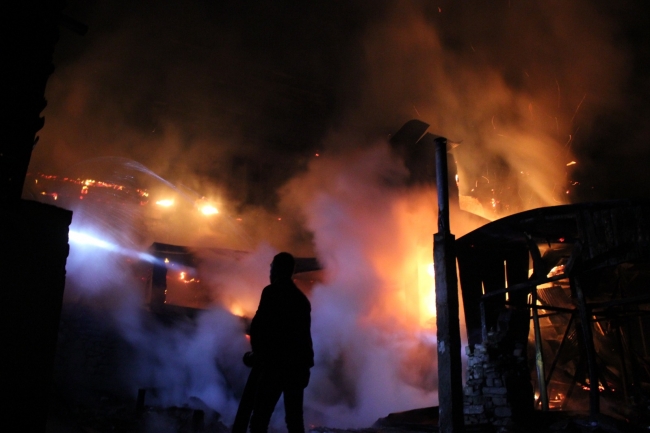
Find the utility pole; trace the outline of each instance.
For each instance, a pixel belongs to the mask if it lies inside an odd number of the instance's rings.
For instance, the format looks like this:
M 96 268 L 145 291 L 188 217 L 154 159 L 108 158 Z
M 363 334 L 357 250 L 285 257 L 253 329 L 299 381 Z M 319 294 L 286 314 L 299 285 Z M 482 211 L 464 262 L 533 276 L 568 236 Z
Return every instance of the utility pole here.
M 434 236 L 434 257 L 435 277 L 438 366 L 439 428 L 440 433 L 460 433 L 464 428 L 463 406 L 461 351 L 459 316 L 459 306 L 456 267 L 455 236 L 450 232 L 449 213 L 449 194 L 447 152 L 447 139 L 443 137 L 437 137 L 435 141 L 436 151 L 436 178 L 438 198 L 438 232 Z

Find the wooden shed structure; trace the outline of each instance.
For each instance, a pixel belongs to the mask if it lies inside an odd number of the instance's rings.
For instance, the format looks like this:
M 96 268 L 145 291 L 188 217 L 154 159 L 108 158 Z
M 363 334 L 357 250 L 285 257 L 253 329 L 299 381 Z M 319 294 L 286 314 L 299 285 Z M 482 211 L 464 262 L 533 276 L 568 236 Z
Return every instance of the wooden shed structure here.
M 458 239 L 456 245 L 468 337 L 470 347 L 485 342 L 489 333 L 504 333 L 504 343 L 523 341 L 529 346 L 530 368 L 536 372 L 536 405 L 544 409 L 586 409 L 587 403 L 591 416 L 601 412 L 601 401 L 611 402 L 604 408 L 625 411 L 635 407 L 647 407 L 650 390 L 650 355 L 648 350 L 650 331 L 650 201 L 612 201 L 541 208 L 512 215 L 490 223 Z

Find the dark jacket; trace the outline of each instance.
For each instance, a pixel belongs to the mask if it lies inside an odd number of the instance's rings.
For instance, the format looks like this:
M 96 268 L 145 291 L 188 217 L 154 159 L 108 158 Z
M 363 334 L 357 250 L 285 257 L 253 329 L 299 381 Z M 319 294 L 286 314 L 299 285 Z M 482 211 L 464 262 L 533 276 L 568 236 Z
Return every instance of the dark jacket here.
M 288 279 L 274 282 L 263 289 L 259 306 L 250 326 L 250 340 L 253 351 L 260 364 L 279 368 L 307 370 L 314 365 L 314 355 L 310 330 L 311 320 L 310 316 L 311 308 L 309 300 L 291 280 Z

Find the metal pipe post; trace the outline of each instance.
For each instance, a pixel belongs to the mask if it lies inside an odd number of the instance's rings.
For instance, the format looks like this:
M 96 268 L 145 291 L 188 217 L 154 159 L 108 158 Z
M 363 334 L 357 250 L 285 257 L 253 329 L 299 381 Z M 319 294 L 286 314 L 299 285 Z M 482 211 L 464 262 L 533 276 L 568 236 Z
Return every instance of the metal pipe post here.
M 463 407 L 461 351 L 459 316 L 459 306 L 456 269 L 455 238 L 450 232 L 449 219 L 448 171 L 447 166 L 447 138 L 440 137 L 435 139 L 436 149 L 436 174 L 439 212 L 438 217 L 438 232 L 434 236 L 434 259 L 436 292 L 438 359 L 439 433 L 457 433 L 462 431 L 464 423 Z

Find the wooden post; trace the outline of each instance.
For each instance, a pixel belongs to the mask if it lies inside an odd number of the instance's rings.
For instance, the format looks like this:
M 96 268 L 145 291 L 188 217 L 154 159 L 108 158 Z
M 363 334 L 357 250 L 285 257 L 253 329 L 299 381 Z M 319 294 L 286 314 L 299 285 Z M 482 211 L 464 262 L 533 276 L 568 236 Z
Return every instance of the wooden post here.
M 481 335 L 483 344 L 487 343 L 487 329 L 485 303 L 482 299 L 480 302 L 481 328 Z
M 436 149 L 436 174 L 439 212 L 438 217 L 438 232 L 434 236 L 434 257 L 436 292 L 438 361 L 439 433 L 455 433 L 463 431 L 463 411 L 462 376 L 459 313 L 459 303 L 457 289 L 455 238 L 450 232 L 449 221 L 449 204 L 447 158 L 447 138 L 440 137 L 435 139 Z
M 549 406 L 545 376 L 545 372 L 543 356 L 542 339 L 539 319 L 539 315 L 537 307 L 537 287 L 535 286 L 532 290 L 531 294 L 532 299 L 531 299 L 533 318 L 535 341 L 535 354 L 536 352 L 535 361 L 540 395 L 539 397 L 542 407 L 542 411 L 546 412 L 549 410 Z
M 577 305 L 585 350 L 587 358 L 590 384 L 590 416 L 594 421 L 599 413 L 599 376 L 596 358 L 595 348 L 593 340 L 593 334 L 591 324 L 590 315 L 584 294 L 582 290 L 580 282 L 577 275 L 569 280 L 577 300 Z
M 627 370 L 626 349 L 623 343 L 623 332 L 622 325 L 620 320 L 616 320 L 613 324 L 617 330 L 617 343 L 620 361 L 621 363 L 621 371 L 624 400 L 626 404 L 630 401 L 630 397 L 628 387 L 629 376 Z
M 556 352 L 555 357 L 549 369 L 547 377 L 545 383 L 548 388 L 552 375 L 557 364 L 560 358 L 560 355 L 565 344 L 575 317 L 575 313 L 572 312 L 560 345 Z

